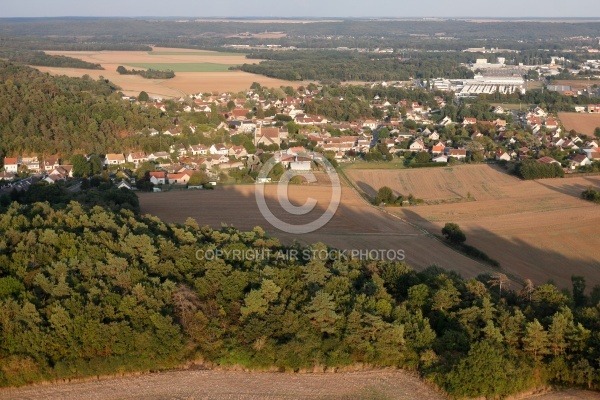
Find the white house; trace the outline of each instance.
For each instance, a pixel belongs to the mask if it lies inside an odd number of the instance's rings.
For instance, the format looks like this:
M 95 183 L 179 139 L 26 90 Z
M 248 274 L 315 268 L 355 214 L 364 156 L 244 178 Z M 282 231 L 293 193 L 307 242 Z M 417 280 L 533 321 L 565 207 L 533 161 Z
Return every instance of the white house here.
M 214 144 L 210 147 L 209 152 L 212 155 L 228 155 L 228 150 L 227 148 L 224 144 L 220 143 L 218 144 Z
M 127 163 L 123 154 L 115 154 L 109 153 L 111 154 L 106 154 L 105 159 L 105 165 L 121 165 Z
M 190 148 L 191 153 L 195 156 L 198 155 L 207 155 L 209 150 L 208 147 L 202 144 L 198 144 L 200 145 L 191 145 Z
M 16 174 L 18 171 L 18 167 L 19 163 L 17 158 L 10 158 L 6 157 L 8 158 L 4 158 L 4 167 L 6 172 L 8 172 Z
M 425 146 L 421 139 L 417 139 L 409 146 L 409 150 L 414 151 L 423 151 L 425 148 Z
M 150 182 L 154 184 L 155 185 L 161 184 L 165 184 L 166 182 L 166 174 L 163 170 L 159 172 L 151 172 L 149 173 L 150 177 Z

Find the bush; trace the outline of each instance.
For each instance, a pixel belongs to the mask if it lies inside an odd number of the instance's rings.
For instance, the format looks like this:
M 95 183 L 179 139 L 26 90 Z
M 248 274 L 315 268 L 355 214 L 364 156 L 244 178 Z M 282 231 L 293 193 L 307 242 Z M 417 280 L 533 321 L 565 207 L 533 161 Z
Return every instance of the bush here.
M 442 229 L 442 233 L 448 241 L 454 244 L 459 245 L 463 244 L 466 240 L 466 235 L 462 231 L 458 225 L 454 223 L 446 223 Z
M 392 189 L 386 186 L 384 186 L 379 189 L 376 198 L 375 196 L 374 205 L 378 205 L 382 203 L 390 204 L 395 202 L 396 198 L 393 193 Z
M 583 191 L 581 195 L 582 199 L 590 201 L 597 203 L 600 203 L 600 192 L 599 192 L 595 190 L 590 186 L 589 188 L 584 191 Z

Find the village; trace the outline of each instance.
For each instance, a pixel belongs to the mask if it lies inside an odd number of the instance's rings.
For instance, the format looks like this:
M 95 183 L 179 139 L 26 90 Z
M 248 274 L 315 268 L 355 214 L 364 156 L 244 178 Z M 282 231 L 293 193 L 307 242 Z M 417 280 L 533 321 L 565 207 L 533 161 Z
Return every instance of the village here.
M 349 121 L 335 121 L 319 115 L 308 115 L 305 110 L 311 102 L 322 97 L 321 88 L 312 85 L 292 91 L 288 89 L 285 97 L 279 98 L 264 95 L 264 89 L 259 87 L 242 93 L 207 93 L 171 100 L 156 99 L 141 103 L 135 98 L 123 96 L 123 101 L 137 102 L 148 108 L 153 107 L 173 117 L 173 126 L 161 132 L 153 127 L 132 134 L 150 138 L 160 136 L 165 148 L 151 153 L 136 148 L 128 152 L 100 154 L 103 167 L 120 187 L 136 189 L 136 170 L 143 165 L 148 169 L 146 178 L 155 192 L 166 186 L 200 188 L 230 181 L 229 176 L 242 170 L 247 176 L 243 183 L 255 183 L 257 172 L 266 159 L 272 157 L 286 169 L 309 171 L 315 167 L 314 157 L 325 157 L 337 163 L 401 160 L 407 167 L 415 166 L 422 167 L 461 162 L 507 162 L 534 159 L 541 163 L 558 163 L 569 173 L 584 171 L 600 160 L 600 141 L 572 131 L 566 132 L 557 117 L 538 107 L 522 111 L 506 109 L 499 105 L 487 111 L 495 118 L 488 120 L 458 116 L 453 120 L 447 111 L 456 104 L 447 96 L 432 95 L 433 102 L 402 100 L 393 103 L 377 95 L 365 100 L 380 118 Z M 33 155 L 13 155 L 4 158 L 4 167 L 0 174 L 3 189 L 12 189 L 13 182 L 31 175 L 52 184 L 81 176 L 62 155 L 39 156 Z M 204 130 L 202 143 L 193 143 L 185 135 L 197 133 L 195 125 L 182 123 L 186 115 L 201 114 L 210 117 L 217 113 L 217 118 L 208 131 Z M 600 104 L 591 104 L 576 110 L 585 113 L 600 113 Z M 201 184 L 190 184 L 190 180 L 198 170 L 203 172 Z M 372 84 L 374 91 L 379 86 L 385 88 L 388 83 Z M 223 141 L 211 142 L 214 132 Z

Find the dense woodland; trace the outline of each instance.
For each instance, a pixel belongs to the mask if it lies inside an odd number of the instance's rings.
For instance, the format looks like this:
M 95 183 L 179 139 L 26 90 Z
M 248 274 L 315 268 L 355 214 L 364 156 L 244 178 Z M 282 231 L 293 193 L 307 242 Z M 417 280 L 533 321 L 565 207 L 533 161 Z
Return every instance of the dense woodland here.
M 374 366 L 390 366 L 416 370 L 455 397 L 507 395 L 546 384 L 554 384 L 592 388 L 600 387 L 598 371 L 600 319 L 600 290 L 594 288 L 591 297 L 585 296 L 585 280 L 574 276 L 573 291 L 560 291 L 550 283 L 535 287 L 529 282 L 511 292 L 502 276 L 485 276 L 465 281 L 456 274 L 434 267 L 418 273 L 402 263 L 314 256 L 327 250 L 323 244 L 288 249 L 256 228 L 248 233 L 229 228 L 213 230 L 189 218 L 184 225 L 167 225 L 155 217 L 141 216 L 125 209 L 115 213 L 98 206 L 89 209 L 73 201 L 64 208 L 53 208 L 47 204 L 9 205 L 0 216 L 0 385 L 20 385 L 41 380 L 170 368 L 190 359 L 227 366 L 240 365 L 255 369 L 277 368 L 292 372 L 318 365 L 332 367 L 362 363 Z M 217 249 L 227 252 L 271 251 L 271 256 L 252 260 L 234 256 L 202 257 Z M 297 259 L 285 259 L 292 249 L 300 255 Z
M 80 78 L 70 78 L 63 76 L 53 77 L 30 68 L 0 61 L 0 153 L 7 155 L 36 154 L 50 155 L 55 154 L 68 155 L 76 153 L 92 153 L 101 154 L 137 147 L 141 141 L 148 140 L 141 136 L 127 137 L 131 133 L 148 128 L 165 129 L 171 126 L 172 120 L 158 110 L 124 102 L 111 84 L 104 80 L 93 80 L 88 77 Z
M 98 70 L 103 70 L 104 68 L 99 64 L 95 63 L 91 63 L 81 60 L 75 58 L 57 55 L 49 55 L 42 51 L 16 50 L 1 49 L 0 52 L 0 58 L 5 58 L 12 62 L 17 62 L 23 64 L 38 66 L 45 66 L 67 68 L 76 68 Z
M 358 53 L 333 51 L 293 51 L 291 52 L 262 52 L 250 55 L 254 58 L 267 58 L 269 61 L 263 61 L 258 64 L 244 64 L 239 67 L 242 71 L 264 75 L 275 78 L 290 80 L 312 80 L 367 81 L 404 81 L 417 78 L 424 79 L 439 77 L 454 78 L 473 78 L 473 72 L 464 67 L 459 66 L 458 62 L 452 59 L 443 57 L 435 58 L 431 57 L 406 59 L 399 60 L 397 56 L 385 55 L 376 56 Z

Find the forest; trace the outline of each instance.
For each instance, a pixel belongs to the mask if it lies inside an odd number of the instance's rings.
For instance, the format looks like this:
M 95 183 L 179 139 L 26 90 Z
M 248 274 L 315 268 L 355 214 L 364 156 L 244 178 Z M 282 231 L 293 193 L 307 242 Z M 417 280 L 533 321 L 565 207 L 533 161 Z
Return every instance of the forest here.
M 375 367 L 396 367 L 416 371 L 454 397 L 503 396 L 550 384 L 600 389 L 598 370 L 600 330 L 600 287 L 586 292 L 584 278 L 573 277 L 573 290 L 560 290 L 550 283 L 536 286 L 526 280 L 521 289 L 510 290 L 503 274 L 484 275 L 469 280 L 434 266 L 418 273 L 403 263 L 318 255 L 330 251 L 324 244 L 287 247 L 266 235 L 260 227 L 246 233 L 227 226 L 219 230 L 201 226 L 202 222 L 189 219 L 183 224 L 167 224 L 155 217 L 138 215 L 127 209 L 116 211 L 72 201 L 58 208 L 45 203 L 4 206 L 0 218 L 0 386 L 22 385 L 39 381 L 138 371 L 157 371 L 175 367 L 188 360 L 202 359 L 207 365 L 242 366 L 258 370 L 276 367 L 283 371 L 300 371 L 318 365 L 333 367 L 361 363 Z M 243 258 L 230 255 L 260 251 L 265 257 Z M 218 249 L 225 254 L 222 258 L 207 257 Z M 288 258 L 292 250 L 305 257 Z
M 54 154 L 69 155 L 77 153 L 91 153 L 102 154 L 119 151 L 128 147 L 136 148 L 146 139 L 141 135 L 129 137 L 128 134 L 146 129 L 150 127 L 163 130 L 172 125 L 172 120 L 158 110 L 122 101 L 121 96 L 115 87 L 105 80 L 94 80 L 88 77 L 78 78 L 71 78 L 64 76 L 53 77 L 31 68 L 0 61 L 0 124 L 0 154 L 10 155 L 33 154 Z
M 42 51 L 19 50 L 1 49 L 0 52 L 0 58 L 4 58 L 10 61 L 28 65 L 67 68 L 76 68 L 96 70 L 103 70 L 104 68 L 100 64 L 87 62 L 85 61 L 70 57 L 57 55 L 49 55 Z
M 293 51 L 291 52 L 262 52 L 249 55 L 249 58 L 255 58 L 268 59 L 257 64 L 244 64 L 238 68 L 243 71 L 280 79 L 291 80 L 316 80 L 323 81 L 327 80 L 350 81 L 405 81 L 417 78 L 426 79 L 438 77 L 455 78 L 473 78 L 473 72 L 462 66 L 454 59 L 442 57 L 431 57 L 404 59 L 399 60 L 397 55 L 375 55 L 350 52 L 330 51 Z

